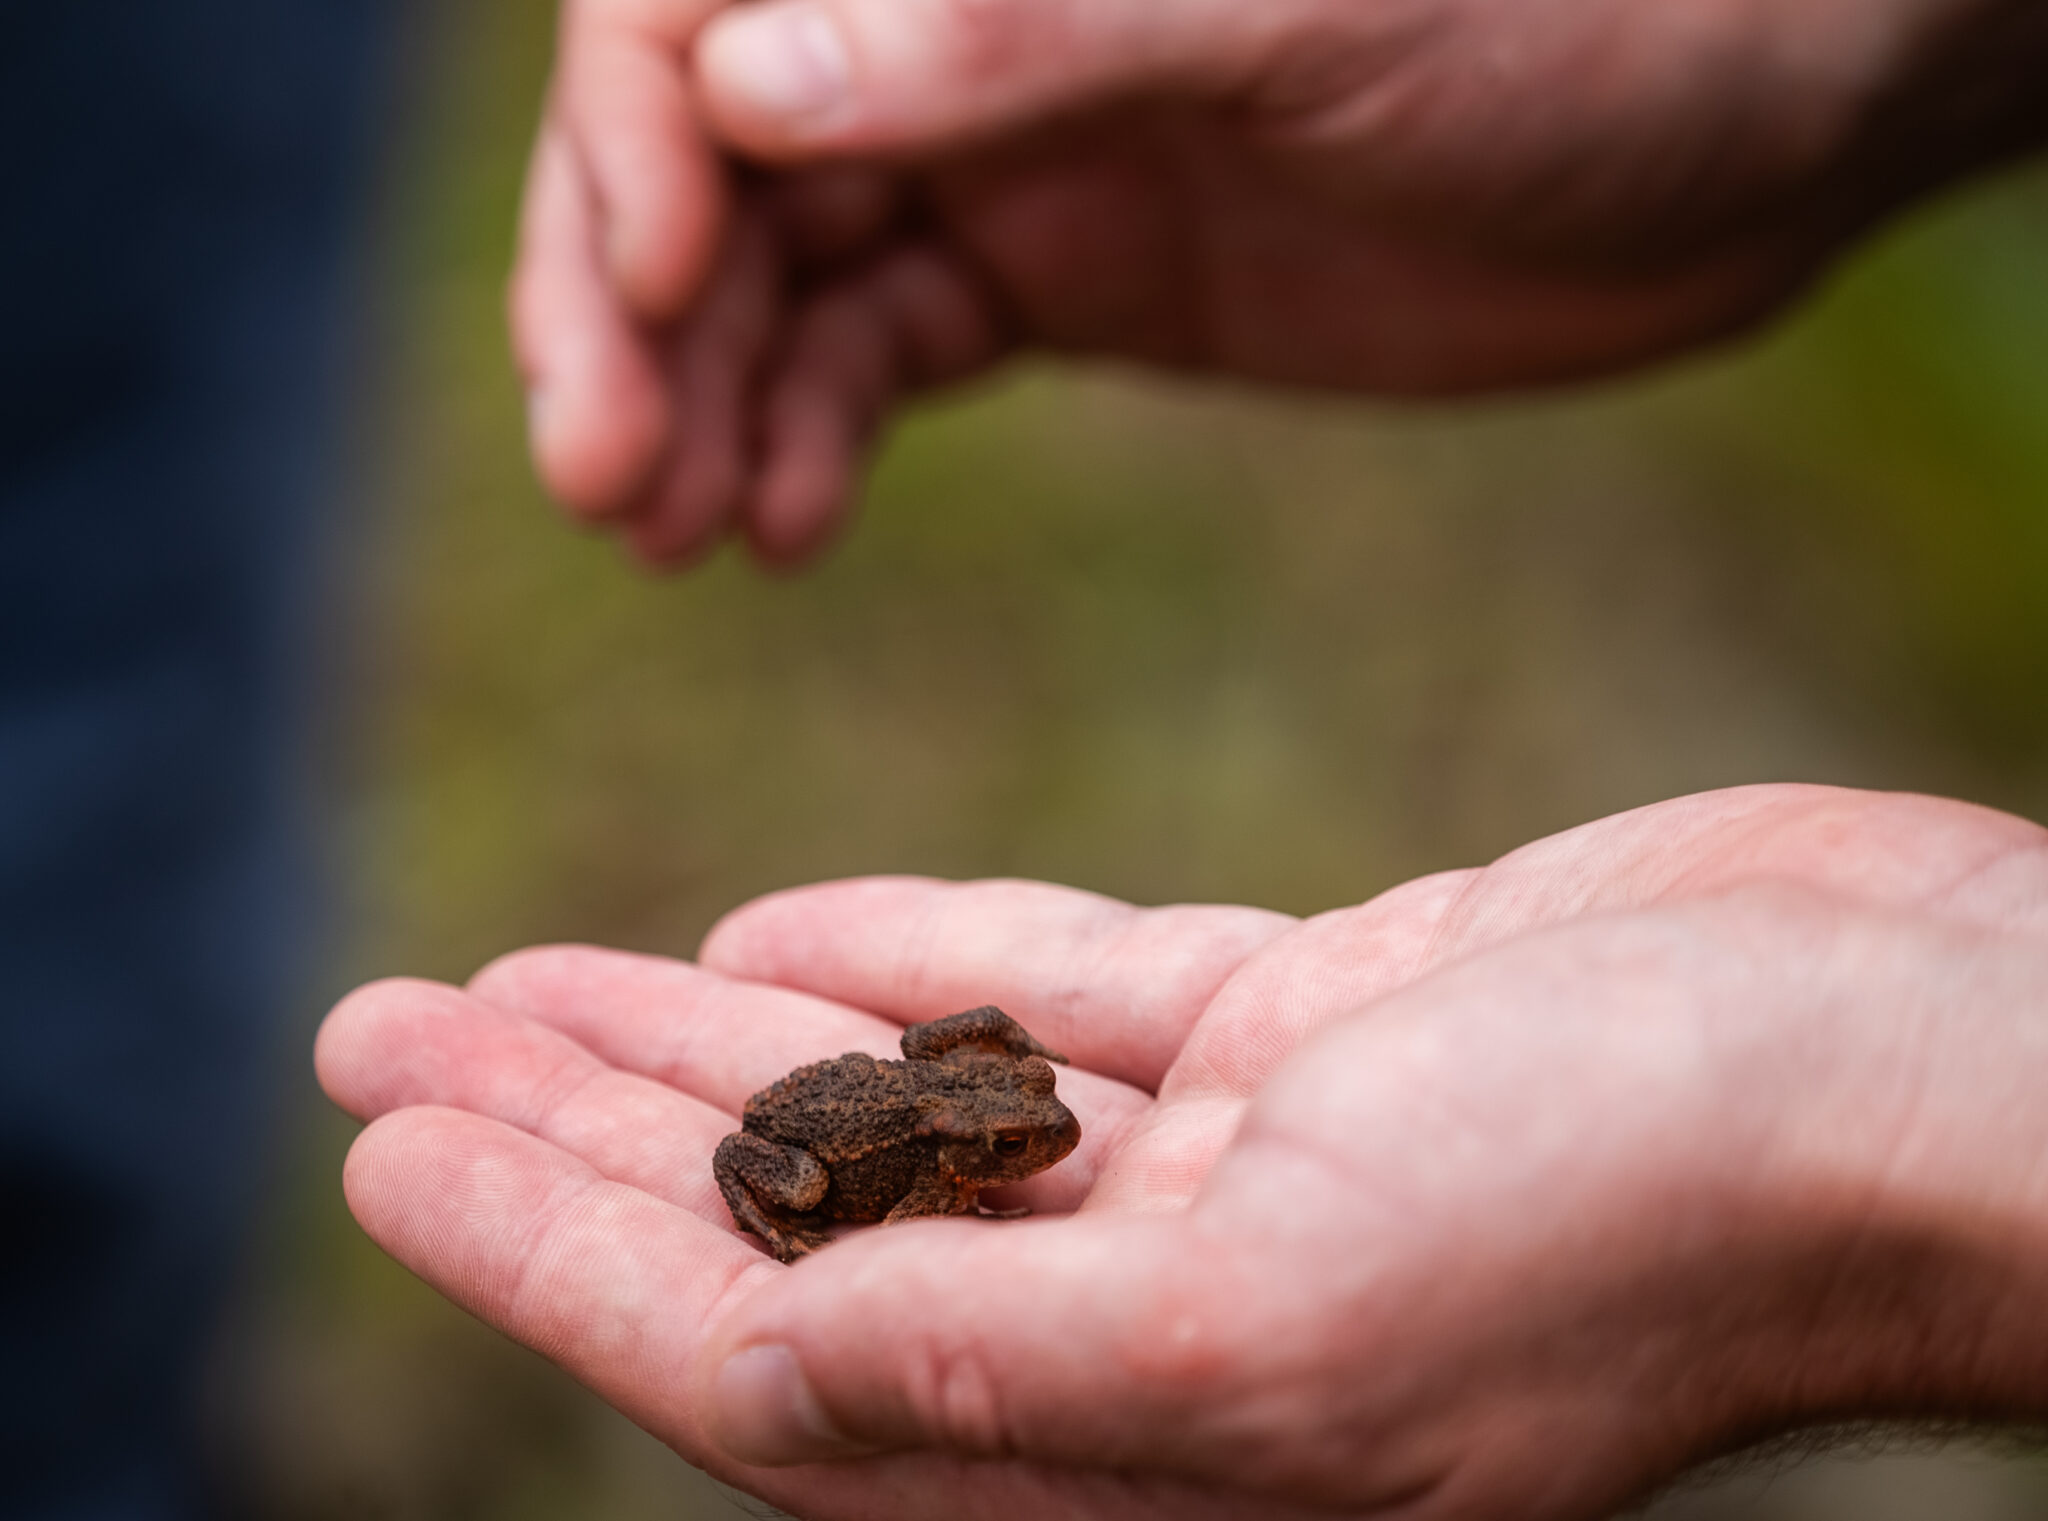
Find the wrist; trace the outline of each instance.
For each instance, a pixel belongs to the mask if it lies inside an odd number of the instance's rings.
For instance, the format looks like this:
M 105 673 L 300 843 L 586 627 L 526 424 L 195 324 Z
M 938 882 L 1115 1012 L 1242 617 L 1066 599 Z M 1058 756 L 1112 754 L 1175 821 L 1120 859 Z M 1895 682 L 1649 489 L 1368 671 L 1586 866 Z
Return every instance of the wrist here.
M 2032 1422 L 2048 1414 L 2048 957 L 2048 945 L 1960 930 L 1885 922 L 1854 926 L 1830 958 L 1857 986 L 1837 985 L 1829 1037 L 1808 1072 L 1813 1091 L 1776 1140 L 1785 1164 L 1762 1211 L 1779 1246 L 1772 1346 L 1733 1347 L 1719 1446 L 1789 1427 L 1876 1419 Z

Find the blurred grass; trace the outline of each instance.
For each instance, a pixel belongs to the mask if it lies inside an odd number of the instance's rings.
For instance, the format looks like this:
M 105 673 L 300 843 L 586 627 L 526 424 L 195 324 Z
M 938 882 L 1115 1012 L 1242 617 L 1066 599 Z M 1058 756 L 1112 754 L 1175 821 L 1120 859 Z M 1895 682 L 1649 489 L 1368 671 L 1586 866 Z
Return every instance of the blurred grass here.
M 771 582 L 728 557 L 686 580 L 652 582 L 560 526 L 528 478 L 499 292 L 551 17 L 537 0 L 442 5 L 420 52 L 421 107 L 399 153 L 387 253 L 395 338 L 376 401 L 380 498 L 363 516 L 379 547 L 355 599 L 363 668 L 343 832 L 355 910 L 339 982 L 397 971 L 457 979 L 505 948 L 571 937 L 686 955 L 719 912 L 759 890 L 841 873 L 895 871 L 1045 876 L 1144 901 L 1235 898 L 1302 912 L 1360 899 L 1416 873 L 1480 861 L 1538 834 L 1683 791 L 1777 777 L 1925 788 L 2048 815 L 2048 180 L 2018 174 L 1930 210 L 1879 242 L 1782 331 L 1739 352 L 1591 395 L 1436 414 L 1170 384 L 1107 372 L 1026 372 L 917 415 L 892 441 L 851 539 L 819 572 Z M 728 1513 L 668 1456 L 534 1360 L 466 1321 L 368 1247 L 341 1210 L 333 1180 L 349 1126 L 309 1119 L 302 1186 L 286 1201 L 225 1382 L 254 1512 L 273 1517 L 637 1517 Z

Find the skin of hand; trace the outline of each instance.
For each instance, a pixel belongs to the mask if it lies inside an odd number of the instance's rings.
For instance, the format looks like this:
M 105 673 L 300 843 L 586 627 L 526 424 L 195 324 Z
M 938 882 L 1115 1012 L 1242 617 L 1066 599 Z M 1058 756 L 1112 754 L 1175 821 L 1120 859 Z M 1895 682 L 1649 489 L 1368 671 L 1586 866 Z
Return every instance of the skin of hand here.
M 329 1095 L 366 1121 L 344 1174 L 351 1209 L 384 1248 L 473 1313 L 550 1357 L 694 1463 L 803 1517 L 1597 1517 L 1703 1457 L 1803 1423 L 1872 1417 L 2032 1418 L 2048 1409 L 2048 1165 L 2048 832 L 2008 815 L 1925 798 L 1771 786 L 1697 796 L 1619 816 L 1307 921 L 1229 906 L 1137 909 L 1057 886 L 874 878 L 771 895 L 727 917 L 694 965 L 576 947 L 522 951 L 463 988 L 386 981 L 345 999 L 321 1030 L 317 1066 Z M 922 1221 L 861 1232 L 785 1269 L 734 1233 L 708 1164 L 746 1095 L 800 1062 L 852 1048 L 887 1054 L 902 1024 L 991 999 L 1074 1060 L 1059 1089 L 1085 1126 L 1076 1154 L 1015 1192 L 1038 1219 Z
M 802 560 L 840 523 L 870 437 L 903 396 L 977 372 L 1019 346 L 1101 354 L 1264 381 L 1420 396 L 1534 385 L 1603 374 L 1680 352 L 1751 323 L 1783 303 L 1867 223 L 1928 186 L 2037 140 L 2047 122 L 2048 13 L 2028 0 L 1551 0 L 759 0 L 571 0 L 529 187 L 511 305 L 540 474 L 573 512 L 612 525 L 651 563 L 687 563 L 736 527 L 770 563 Z

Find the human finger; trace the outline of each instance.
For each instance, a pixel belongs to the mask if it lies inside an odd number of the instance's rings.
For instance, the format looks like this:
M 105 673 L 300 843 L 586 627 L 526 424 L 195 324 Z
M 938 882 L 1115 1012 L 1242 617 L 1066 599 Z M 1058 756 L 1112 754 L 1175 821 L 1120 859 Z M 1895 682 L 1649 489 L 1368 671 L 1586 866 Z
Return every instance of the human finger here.
M 503 1011 L 450 986 L 409 979 L 393 979 L 365 986 L 343 999 L 323 1024 L 315 1045 L 316 1067 L 324 1092 L 346 1111 L 367 1121 L 400 1108 L 424 1105 L 465 1110 L 525 1131 L 574 1156 L 606 1179 L 631 1186 L 723 1227 L 730 1221 L 709 1164 L 719 1140 L 737 1127 L 736 1115 L 638 1074 L 614 1068 L 551 1026 Z
M 666 568 L 687 564 L 712 548 L 736 511 L 754 467 L 749 408 L 757 370 L 776 326 L 781 300 L 781 260 L 776 241 L 760 216 L 741 213 L 735 217 L 717 266 L 693 311 L 667 340 L 671 419 L 667 454 L 654 487 L 626 527 L 627 540 L 645 562 Z
M 690 1372 L 704 1333 L 722 1307 L 742 1299 L 759 1280 L 785 1271 L 729 1233 L 644 1193 L 604 1178 L 556 1147 L 511 1127 L 459 1110 L 409 1106 L 374 1121 L 354 1142 L 343 1172 L 344 1191 L 354 1217 L 380 1247 L 462 1308 L 555 1362 L 622 1412 L 693 1461 L 772 1499 L 795 1503 L 818 1487 L 805 1474 L 757 1474 L 727 1460 L 705 1435 L 704 1419 L 690 1392 Z M 849 1492 L 874 1500 L 872 1479 L 848 1475 Z
M 790 1512 L 829 1521 L 885 1516 L 906 1521 L 1030 1521 L 1053 1515 L 1088 1521 L 1295 1521 L 1302 1513 L 1263 1499 L 1186 1485 L 1156 1473 L 1063 1472 L 1018 1460 L 969 1463 L 933 1454 L 873 1455 L 858 1441 L 829 1442 L 816 1465 L 763 1469 L 738 1461 L 710 1439 L 696 1374 L 705 1337 L 764 1284 L 789 1271 L 680 1209 L 605 1179 L 539 1139 L 463 1111 L 417 1107 L 394 1111 L 363 1131 L 344 1169 L 344 1191 L 357 1221 L 383 1249 L 459 1306 L 555 1363 L 693 1464 Z
M 792 566 L 816 556 L 837 533 L 851 509 L 868 440 L 900 386 L 899 365 L 882 316 L 852 291 L 840 290 L 811 298 L 794 318 L 783 356 L 764 382 L 760 411 L 760 457 L 740 525 L 757 558 L 771 566 Z
M 658 323 L 680 316 L 711 266 L 722 231 L 728 193 L 718 153 L 704 137 L 689 78 L 688 51 L 697 29 L 718 0 L 571 0 L 563 7 L 553 97 L 555 114 L 590 174 L 594 238 L 605 275 L 626 306 L 643 320 Z
M 532 948 L 501 958 L 478 973 L 469 990 L 487 1003 L 551 1025 L 608 1063 L 694 1095 L 725 1113 L 738 1114 L 749 1096 L 805 1064 L 858 1050 L 880 1058 L 900 1058 L 901 1025 L 807 993 L 734 979 L 677 961 L 585 947 Z M 1082 1124 L 1082 1139 L 1076 1150 L 1055 1168 L 996 1196 L 1044 1211 L 1076 1208 L 1149 1102 L 1145 1094 L 1114 1078 L 1075 1066 L 1059 1069 L 1056 1091 Z
M 459 1110 L 410 1106 L 378 1119 L 357 1138 L 344 1168 L 344 1188 L 352 1214 L 380 1246 L 456 1303 L 557 1362 L 656 1429 L 694 1428 L 680 1385 L 703 1326 L 722 1297 L 780 1269 L 735 1237 L 682 1210 L 604 1177 L 558 1148 L 512 1127 Z
M 981 1003 L 996 1003 L 1078 1064 L 1151 1091 L 1174 1062 L 1191 1026 L 1226 980 L 1257 950 L 1297 922 L 1285 914 L 1232 906 L 1190 905 L 1145 909 L 1076 889 L 1023 881 L 948 882 L 915 877 L 876 877 L 813 885 L 771 894 L 736 909 L 714 926 L 700 954 L 703 966 L 732 977 L 790 987 L 874 1011 L 900 1023 L 925 1020 Z
M 639 497 L 663 455 L 669 424 L 665 379 L 658 353 L 619 304 L 606 279 L 596 248 L 588 180 L 568 140 L 552 120 L 544 124 L 534 151 L 521 221 L 520 248 L 508 295 L 515 350 L 527 392 L 529 444 L 538 474 L 553 495 L 579 517 L 600 518 L 617 513 Z
M 743 528 L 760 558 L 777 566 L 797 563 L 816 554 L 840 527 L 849 509 L 868 443 L 898 395 L 961 377 L 989 364 L 1005 344 L 993 306 L 963 266 L 928 244 L 909 244 L 892 249 L 815 293 L 795 315 L 779 362 L 763 382 L 759 476 L 745 510 Z
M 1322 1498 L 1278 1490 L 1271 1481 L 1319 1427 L 1311 1389 L 1286 1390 L 1265 1352 L 1278 1345 L 1264 1308 L 1277 1285 L 1241 1239 L 1196 1231 L 1187 1216 L 1117 1217 L 1084 1214 L 1067 1220 L 939 1229 L 930 1221 L 843 1243 L 739 1304 L 707 1344 L 698 1396 L 714 1440 L 736 1460 L 765 1465 L 812 1462 L 834 1445 L 852 1443 L 883 1451 L 919 1450 L 976 1462 L 1020 1457 L 1061 1469 L 1205 1479 L 1226 1491 L 1236 1481 L 1263 1496 L 1264 1514 L 1288 1514 L 1287 1501 Z M 989 1313 L 997 1305 L 1029 1306 L 1028 1313 Z

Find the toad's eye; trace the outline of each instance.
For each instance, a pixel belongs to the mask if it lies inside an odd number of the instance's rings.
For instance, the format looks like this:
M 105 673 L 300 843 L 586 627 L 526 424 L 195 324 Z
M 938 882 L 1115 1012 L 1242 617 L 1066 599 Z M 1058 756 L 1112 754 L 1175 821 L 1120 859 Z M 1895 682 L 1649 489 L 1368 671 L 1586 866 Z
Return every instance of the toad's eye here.
M 1004 1157 L 1014 1157 L 1022 1155 L 1028 1146 L 1028 1136 L 1017 1133 L 997 1134 L 992 1141 L 993 1148 L 997 1155 Z

